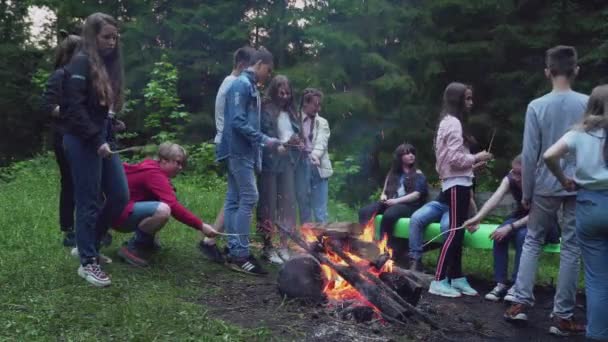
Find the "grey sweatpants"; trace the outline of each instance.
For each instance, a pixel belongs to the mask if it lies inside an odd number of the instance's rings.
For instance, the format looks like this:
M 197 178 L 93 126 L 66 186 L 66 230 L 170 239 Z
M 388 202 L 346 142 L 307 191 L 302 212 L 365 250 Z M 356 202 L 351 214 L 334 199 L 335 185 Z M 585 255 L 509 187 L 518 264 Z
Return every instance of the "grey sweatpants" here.
M 560 264 L 557 288 L 554 300 L 553 314 L 558 317 L 566 319 L 570 318 L 574 313 L 577 283 L 579 278 L 580 262 L 581 253 L 575 233 L 575 214 L 576 196 L 551 197 L 547 196 L 534 196 L 529 215 L 528 230 L 523 247 L 515 288 L 515 302 L 530 305 L 534 305 L 534 298 L 533 291 L 538 264 L 538 260 L 540 256 L 546 235 L 553 228 L 557 218 L 558 211 L 561 206 L 563 210 L 561 242 Z

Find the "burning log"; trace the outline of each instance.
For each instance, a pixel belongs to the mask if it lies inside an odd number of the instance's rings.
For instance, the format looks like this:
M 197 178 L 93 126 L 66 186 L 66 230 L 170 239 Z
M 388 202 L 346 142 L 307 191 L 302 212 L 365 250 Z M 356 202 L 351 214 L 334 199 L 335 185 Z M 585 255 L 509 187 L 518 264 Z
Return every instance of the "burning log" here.
M 307 303 L 317 304 L 325 300 L 325 296 L 323 293 L 324 283 L 321 266 L 317 260 L 310 256 L 305 255 L 292 258 L 283 265 L 278 274 L 278 289 L 281 295 L 289 298 L 302 300 Z
M 416 306 L 420 298 L 422 293 L 423 287 L 418 284 L 414 282 L 405 275 L 400 273 L 394 272 L 384 272 L 379 275 L 379 279 L 383 281 L 386 284 L 401 297 L 409 303 L 414 306 Z
M 285 232 L 295 243 L 304 249 L 313 257 L 322 264 L 332 269 L 362 295 L 372 306 L 376 308 L 384 319 L 394 322 L 396 321 L 401 322 L 405 321 L 409 318 L 423 322 L 436 329 L 441 329 L 424 314 L 418 310 L 412 305 L 402 298 L 376 276 L 358 266 L 351 258 L 339 249 L 333 251 L 343 259 L 346 265 L 338 264 L 329 259 L 324 253 L 324 246 L 314 237 L 311 239 L 307 238 L 310 244 L 305 241 L 296 233 L 290 231 L 279 225 L 279 228 Z

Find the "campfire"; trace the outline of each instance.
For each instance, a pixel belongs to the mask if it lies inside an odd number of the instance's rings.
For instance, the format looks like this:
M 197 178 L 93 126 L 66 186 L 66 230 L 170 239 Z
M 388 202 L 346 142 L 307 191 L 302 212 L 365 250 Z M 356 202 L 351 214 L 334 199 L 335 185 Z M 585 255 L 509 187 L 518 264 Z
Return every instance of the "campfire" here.
M 305 251 L 305 255 L 295 258 L 284 264 L 279 274 L 279 290 L 285 296 L 315 302 L 323 302 L 329 307 L 342 311 L 346 315 L 350 315 L 358 321 L 364 321 L 376 318 L 391 322 L 421 321 L 433 325 L 431 321 L 421 312 L 415 308 L 423 290 L 422 279 L 417 275 L 394 265 L 392 251 L 387 245 L 388 237 L 384 236 L 378 241 L 374 240 L 375 232 L 373 219 L 363 227 L 356 223 L 309 224 L 300 228 L 299 234 L 286 231 L 295 243 Z

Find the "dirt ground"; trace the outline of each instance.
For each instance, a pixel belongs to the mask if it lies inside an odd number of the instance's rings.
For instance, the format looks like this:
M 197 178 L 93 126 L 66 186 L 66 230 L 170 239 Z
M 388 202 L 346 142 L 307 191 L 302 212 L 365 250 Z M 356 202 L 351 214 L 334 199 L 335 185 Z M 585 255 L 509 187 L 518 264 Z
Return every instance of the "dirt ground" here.
M 530 320 L 526 325 L 516 326 L 505 321 L 502 316 L 507 306 L 503 303 L 493 303 L 486 301 L 481 297 L 469 297 L 450 299 L 424 294 L 418 306 L 422 311 L 426 313 L 447 330 L 444 336 L 424 326 L 412 324 L 397 325 L 376 321 L 361 323 L 337 317 L 336 310 L 322 305 L 313 306 L 283 299 L 278 293 L 276 280 L 277 274 L 276 270 L 264 277 L 257 277 L 221 270 L 203 282 L 207 290 L 200 300 L 209 310 L 209 315 L 244 328 L 253 328 L 266 327 L 271 333 L 274 339 L 280 341 L 343 341 L 347 342 L 366 341 L 566 341 L 585 341 L 583 336 L 563 338 L 554 337 L 548 333 L 554 289 L 545 287 L 536 289 L 535 293 L 537 301 L 529 315 Z M 490 290 L 493 284 L 473 279 L 470 283 L 483 294 Z M 584 298 L 579 297 L 576 315 L 578 319 L 584 319 Z

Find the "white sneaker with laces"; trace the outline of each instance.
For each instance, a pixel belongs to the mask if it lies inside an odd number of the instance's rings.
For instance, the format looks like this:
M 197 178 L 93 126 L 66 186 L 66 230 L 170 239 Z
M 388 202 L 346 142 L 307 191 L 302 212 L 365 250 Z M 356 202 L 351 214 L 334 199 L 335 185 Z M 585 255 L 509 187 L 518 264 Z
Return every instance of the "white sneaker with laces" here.
M 504 297 L 504 301 L 510 302 L 514 302 L 515 300 L 515 285 L 512 285 L 507 292 L 506 296 Z
M 284 263 L 284 261 L 279 255 L 275 249 L 271 249 L 264 252 L 264 257 L 271 263 L 275 264 L 280 265 Z
M 79 276 L 80 276 L 93 285 L 99 287 L 105 287 L 111 285 L 111 281 L 107 274 L 105 273 L 97 263 L 92 263 L 84 266 L 80 265 L 77 272 Z

